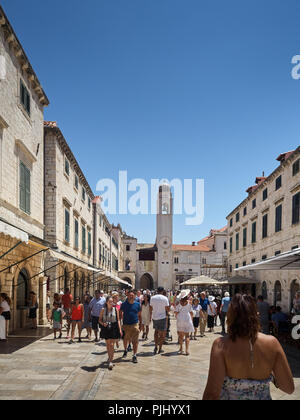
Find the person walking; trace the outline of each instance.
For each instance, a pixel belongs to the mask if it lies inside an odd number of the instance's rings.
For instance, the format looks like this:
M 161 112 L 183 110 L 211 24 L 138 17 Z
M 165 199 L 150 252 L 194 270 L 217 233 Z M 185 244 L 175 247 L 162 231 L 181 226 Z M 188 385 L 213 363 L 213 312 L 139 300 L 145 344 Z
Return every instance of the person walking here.
M 6 338 L 8 337 L 9 327 L 9 322 L 11 318 L 11 307 L 10 309 L 11 304 L 11 300 L 7 294 L 5 293 L 1 293 L 0 296 L 0 313 L 5 320 L 5 328 L 6 334 L 5 332 Z
M 217 327 L 218 325 L 218 316 L 220 320 L 220 326 L 221 324 L 220 312 L 221 310 L 222 300 L 220 296 L 218 296 L 215 298 L 215 302 L 217 306 L 216 311 L 216 315 L 214 321 L 214 326 Z
M 63 308 L 65 318 L 67 323 L 66 327 L 67 331 L 67 337 L 65 338 L 69 339 L 69 335 L 71 324 L 71 302 L 73 301 L 73 297 L 70 293 L 70 289 L 68 288 L 66 288 L 64 294 L 61 294 L 60 292 L 62 306 Z
M 119 292 L 117 291 L 113 291 L 112 293 L 113 305 L 119 312 L 119 317 L 120 315 L 120 311 L 122 303 L 122 301 L 119 296 L 120 296 Z M 116 339 L 115 342 L 117 348 L 119 348 L 119 339 Z
M 150 305 L 150 301 L 151 297 L 149 295 L 145 294 L 142 302 L 141 309 L 142 307 L 141 314 L 142 328 L 141 328 L 143 333 L 142 338 L 142 339 L 147 340 L 148 338 L 149 331 L 149 327 L 151 322 Z
M 203 313 L 203 318 L 202 316 L 199 320 L 200 326 L 200 337 L 202 337 L 205 335 L 205 331 L 207 323 L 208 316 L 207 311 L 207 309 L 209 302 L 206 296 L 206 294 L 205 292 L 201 292 L 200 294 L 200 298 L 199 303 L 202 309 Z
M 53 323 L 54 341 L 57 337 L 56 336 L 57 332 L 59 332 L 59 337 L 57 338 L 61 338 L 62 336 L 62 326 L 63 316 L 63 312 L 62 308 L 60 308 L 57 302 L 54 302 L 52 311 L 51 312 L 50 319 Z
M 209 332 L 214 332 L 215 316 L 216 318 L 217 312 L 217 305 L 215 302 L 215 297 L 213 296 L 209 296 L 208 299 L 209 303 L 207 307 L 207 325 L 209 329 Z
M 222 334 L 225 334 L 226 332 L 225 323 L 226 325 L 226 317 L 231 299 L 230 296 L 229 292 L 225 292 L 224 296 L 221 303 L 220 312 L 220 317 L 222 329 Z
M 190 338 L 196 340 L 196 336 L 198 327 L 199 327 L 200 317 L 203 317 L 203 312 L 201 307 L 199 303 L 199 299 L 198 298 L 194 298 L 192 303 L 193 317 L 194 335 L 191 333 Z
M 132 362 L 137 363 L 138 340 L 140 331 L 139 330 L 139 325 L 141 322 L 141 307 L 140 303 L 136 301 L 136 290 L 128 291 L 127 300 L 121 304 L 121 318 L 123 322 L 124 337 L 123 338 L 124 346 L 124 350 L 123 357 L 127 357 L 127 349 L 128 343 L 133 343 L 133 353 Z
M 95 338 L 94 342 L 99 342 L 98 334 L 99 328 L 99 318 L 101 311 L 103 308 L 106 302 L 106 300 L 103 296 L 103 291 L 97 290 L 95 292 L 95 296 L 91 301 L 89 305 L 89 319 L 92 323 L 92 328 L 94 332 Z
M 259 295 L 257 298 L 257 304 L 260 322 L 261 328 L 261 332 L 265 334 L 269 334 L 270 333 L 270 329 L 269 322 L 270 324 L 269 318 L 269 314 L 270 308 L 268 303 L 264 301 L 263 295 Z
M 193 316 L 192 305 L 188 304 L 188 299 L 190 292 L 188 289 L 182 291 L 179 296 L 180 302 L 177 306 L 175 310 L 175 314 L 177 322 L 177 330 L 179 341 L 179 354 L 183 354 L 183 341 L 185 340 L 186 355 L 189 355 L 190 334 L 194 332 L 193 320 Z
M 74 339 L 76 326 L 77 324 L 79 339 L 78 337 L 78 342 L 81 342 L 81 337 L 82 325 L 84 317 L 84 311 L 83 304 L 81 304 L 80 299 L 78 296 L 75 300 L 71 302 L 71 328 L 72 326 L 71 333 L 71 338 L 70 343 L 74 343 Z
M 248 295 L 235 294 L 227 312 L 228 335 L 215 340 L 212 346 L 208 379 L 202 400 L 271 400 L 270 389 L 270 384 L 272 380 L 276 387 L 286 393 L 290 394 L 294 393 L 294 383 L 291 370 L 284 352 L 279 342 L 274 336 L 261 334 L 256 302 L 254 298 Z
M 53 298 L 53 304 L 56 303 L 57 303 L 60 308 L 62 305 L 61 299 L 61 295 L 58 293 L 54 293 Z
M 32 321 L 32 329 L 37 329 L 37 312 L 38 306 L 37 297 L 35 292 L 31 291 L 30 293 L 29 310 L 29 319 L 33 320 Z
M 50 290 L 48 290 L 46 296 L 46 314 L 48 323 L 52 322 L 51 321 L 51 316 L 52 312 L 51 307 L 51 295 Z
M 119 311 L 115 305 L 112 296 L 108 296 L 106 299 L 106 303 L 104 307 L 101 311 L 99 318 L 99 324 L 102 326 L 100 334 L 101 338 L 105 339 L 106 343 L 107 350 L 108 356 L 108 369 L 111 370 L 113 369 L 114 347 L 116 340 L 119 340 L 122 336 L 122 332 L 120 320 Z
M 154 354 L 162 352 L 162 347 L 165 340 L 167 329 L 167 313 L 169 312 L 170 306 L 168 298 L 164 294 L 165 289 L 162 287 L 157 288 L 157 294 L 151 297 L 150 304 L 150 320 L 153 319 L 153 327 L 155 331 L 154 336 L 155 345 L 154 350 Z
M 92 324 L 89 317 L 89 307 L 91 300 L 91 296 L 88 294 L 87 293 L 84 297 L 83 307 L 84 311 L 84 320 L 83 322 L 82 329 L 86 329 L 87 333 L 86 339 L 87 337 L 90 341 L 91 340 L 92 328 Z

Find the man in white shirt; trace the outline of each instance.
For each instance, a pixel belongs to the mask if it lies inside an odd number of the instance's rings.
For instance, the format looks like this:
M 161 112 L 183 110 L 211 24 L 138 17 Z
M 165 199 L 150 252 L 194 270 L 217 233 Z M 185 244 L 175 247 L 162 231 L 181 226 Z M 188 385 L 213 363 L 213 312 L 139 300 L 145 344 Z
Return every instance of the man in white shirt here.
M 167 329 L 167 315 L 170 309 L 169 301 L 167 297 L 163 295 L 164 291 L 164 287 L 159 287 L 156 295 L 152 296 L 150 302 L 150 320 L 153 319 L 153 327 L 155 331 L 154 337 L 155 345 L 154 354 L 162 352 L 162 346 L 165 340 Z

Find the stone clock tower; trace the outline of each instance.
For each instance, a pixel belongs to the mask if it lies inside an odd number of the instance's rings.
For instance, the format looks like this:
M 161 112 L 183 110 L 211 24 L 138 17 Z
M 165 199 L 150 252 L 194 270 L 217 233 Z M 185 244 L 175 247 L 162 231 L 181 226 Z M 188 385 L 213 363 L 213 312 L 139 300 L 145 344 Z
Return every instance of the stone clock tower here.
M 171 190 L 169 184 L 163 183 L 159 188 L 157 206 L 157 234 L 156 238 L 157 254 L 157 269 L 158 287 L 161 286 L 167 289 L 172 289 L 173 285 L 173 255 L 172 251 L 173 239 L 173 200 Z

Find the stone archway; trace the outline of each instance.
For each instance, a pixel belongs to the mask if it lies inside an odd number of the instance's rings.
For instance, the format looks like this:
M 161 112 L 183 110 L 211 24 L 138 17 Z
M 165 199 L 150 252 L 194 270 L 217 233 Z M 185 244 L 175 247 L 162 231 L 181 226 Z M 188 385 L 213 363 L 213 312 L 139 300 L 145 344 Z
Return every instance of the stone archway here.
M 293 301 L 295 297 L 296 293 L 300 291 L 300 284 L 299 280 L 296 279 L 291 282 L 290 291 L 290 311 L 293 307 Z
M 16 289 L 16 301 L 17 309 L 22 309 L 26 307 L 27 307 L 28 302 L 29 298 L 30 278 L 28 272 L 24 267 L 19 273 L 17 278 Z
M 277 280 L 276 282 L 275 280 L 274 291 L 274 306 L 277 306 L 279 301 L 280 303 L 282 299 L 282 289 L 281 284 L 279 280 Z
M 154 288 L 154 282 L 152 277 L 149 273 L 145 273 L 140 279 L 140 289 L 146 289 L 153 290 Z

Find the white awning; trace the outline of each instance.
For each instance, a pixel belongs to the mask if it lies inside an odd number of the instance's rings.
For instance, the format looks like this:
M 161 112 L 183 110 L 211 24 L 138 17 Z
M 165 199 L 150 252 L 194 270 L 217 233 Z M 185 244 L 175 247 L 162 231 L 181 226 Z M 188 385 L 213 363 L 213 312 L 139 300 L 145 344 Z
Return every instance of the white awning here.
M 235 269 L 235 271 L 258 270 L 295 270 L 300 269 L 300 248 L 295 249 L 295 250 L 284 253 L 278 255 L 262 261 L 248 265 Z
M 0 221 L 0 233 L 2 233 L 20 241 L 27 243 L 28 243 L 29 237 L 27 233 L 17 228 L 2 221 Z
M 52 248 L 51 250 L 49 250 L 51 256 L 54 258 L 67 262 L 71 264 L 76 265 L 82 268 L 83 269 L 88 270 L 94 272 L 100 272 L 100 270 L 95 268 L 91 267 L 86 263 L 70 256 L 68 256 L 58 251 L 54 251 Z
M 109 271 L 106 270 L 102 272 L 104 273 L 100 273 L 106 277 L 108 277 L 104 280 L 110 282 L 110 279 L 116 281 L 118 283 L 123 284 L 127 286 L 132 287 L 132 285 L 126 281 L 124 280 L 123 280 Z
M 180 283 L 180 286 L 186 285 L 184 286 L 190 286 L 195 285 L 193 286 L 202 285 L 212 285 L 221 283 L 219 281 L 219 280 L 214 279 L 203 275 L 195 277 L 194 277 L 182 283 Z

